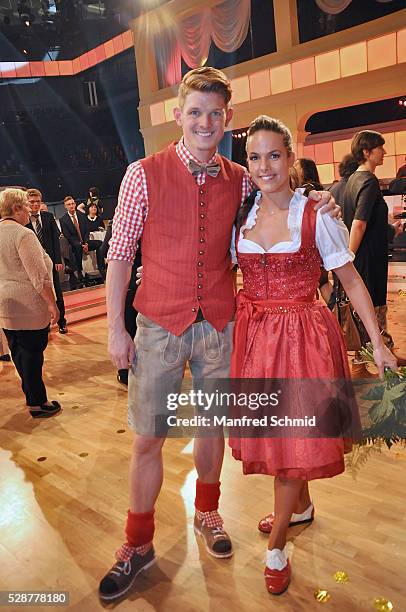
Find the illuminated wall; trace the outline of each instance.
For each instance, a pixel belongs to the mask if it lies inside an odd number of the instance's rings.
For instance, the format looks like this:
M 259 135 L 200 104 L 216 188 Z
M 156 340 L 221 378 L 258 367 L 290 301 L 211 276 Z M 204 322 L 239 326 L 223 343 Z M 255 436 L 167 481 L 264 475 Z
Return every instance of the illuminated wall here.
M 236 78 L 231 80 L 233 92 L 233 104 L 235 105 L 255 100 L 259 98 L 299 89 L 372 71 L 382 68 L 406 62 L 406 28 L 383 36 L 330 51 Z M 176 102 L 175 97 L 150 105 L 151 124 L 155 126 L 163 123 L 173 121 L 172 109 Z
M 72 60 L 59 60 L 39 61 L 17 62 L 0 62 L 0 78 L 7 78 L 55 77 L 62 76 L 70 76 L 75 75 L 92 67 L 134 46 L 133 32 L 129 30 L 125 32 Z

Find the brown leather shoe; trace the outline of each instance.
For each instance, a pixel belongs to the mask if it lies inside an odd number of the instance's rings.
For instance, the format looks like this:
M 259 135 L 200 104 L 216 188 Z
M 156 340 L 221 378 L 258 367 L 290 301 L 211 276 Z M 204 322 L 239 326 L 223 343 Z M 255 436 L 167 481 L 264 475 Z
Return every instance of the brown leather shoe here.
M 207 552 L 213 556 L 219 558 L 228 558 L 232 556 L 234 551 L 233 550 L 230 538 L 226 532 L 222 527 L 210 527 L 206 525 L 204 519 L 199 519 L 195 513 L 194 522 L 194 529 L 195 533 L 203 538 Z
M 379 374 L 376 373 L 376 374 L 369 372 L 365 363 L 353 363 L 351 369 L 351 377 L 355 379 L 374 379 L 379 378 Z
M 143 571 L 149 568 L 155 561 L 155 553 L 153 547 L 144 555 L 140 555 L 134 552 L 127 562 L 118 560 L 101 581 L 99 587 L 99 595 L 100 599 L 107 602 L 111 602 L 127 594 L 132 588 L 138 575 Z

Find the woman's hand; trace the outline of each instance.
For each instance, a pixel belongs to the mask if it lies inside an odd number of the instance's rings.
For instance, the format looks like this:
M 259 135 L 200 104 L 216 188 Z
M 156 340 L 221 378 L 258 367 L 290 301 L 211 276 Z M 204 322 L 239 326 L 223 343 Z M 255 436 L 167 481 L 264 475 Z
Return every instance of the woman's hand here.
M 315 210 L 320 210 L 322 214 L 328 213 L 332 217 L 337 218 L 341 218 L 341 209 L 336 203 L 334 198 L 330 192 L 326 191 L 317 191 L 313 190 L 309 192 L 309 199 L 313 200 L 318 203 L 314 207 Z
M 136 278 L 137 278 L 136 283 L 138 285 L 140 285 L 142 281 L 142 276 L 143 266 L 139 266 L 137 269 Z
M 48 305 L 48 311 L 50 315 L 50 324 L 52 325 L 56 324 L 59 318 L 60 314 L 55 302 L 53 302 Z
M 390 350 L 382 343 L 375 347 L 373 351 L 374 359 L 376 365 L 378 369 L 381 380 L 384 376 L 384 368 L 387 367 L 391 368 L 393 370 L 397 370 L 397 362 L 396 358 Z

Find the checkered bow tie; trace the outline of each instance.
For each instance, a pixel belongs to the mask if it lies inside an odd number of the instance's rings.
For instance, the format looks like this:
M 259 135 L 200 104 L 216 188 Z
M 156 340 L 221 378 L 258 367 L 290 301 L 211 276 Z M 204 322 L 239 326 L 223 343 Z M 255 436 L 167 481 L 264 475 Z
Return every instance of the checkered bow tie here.
M 196 177 L 201 173 L 206 173 L 207 175 L 216 178 L 219 173 L 221 168 L 220 164 L 216 163 L 206 164 L 199 164 L 192 160 L 190 160 L 188 164 L 188 168 L 192 175 Z

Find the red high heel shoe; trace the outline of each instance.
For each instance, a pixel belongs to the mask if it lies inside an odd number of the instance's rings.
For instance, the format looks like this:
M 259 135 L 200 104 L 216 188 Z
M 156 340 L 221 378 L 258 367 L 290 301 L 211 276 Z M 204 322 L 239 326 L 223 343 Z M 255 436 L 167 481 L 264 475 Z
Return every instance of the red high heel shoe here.
M 264 573 L 265 579 L 265 583 L 268 593 L 275 595 L 279 595 L 286 591 L 289 585 L 291 578 L 291 567 L 288 559 L 286 566 L 281 570 L 272 569 L 265 567 Z

